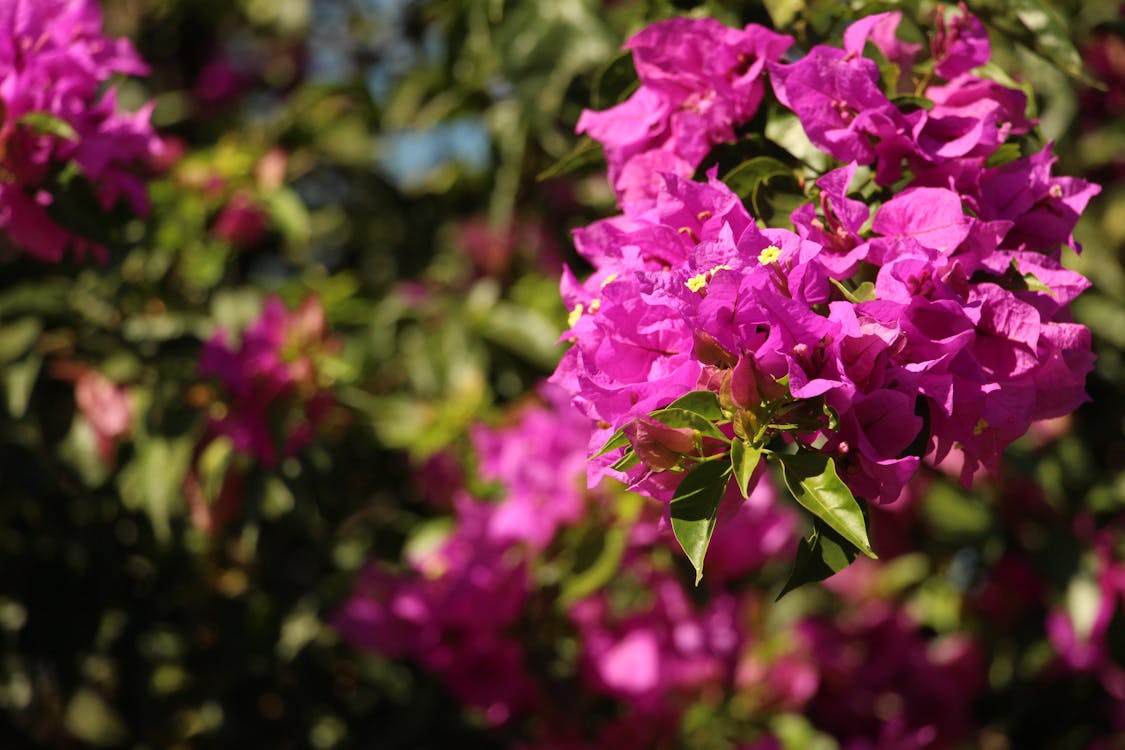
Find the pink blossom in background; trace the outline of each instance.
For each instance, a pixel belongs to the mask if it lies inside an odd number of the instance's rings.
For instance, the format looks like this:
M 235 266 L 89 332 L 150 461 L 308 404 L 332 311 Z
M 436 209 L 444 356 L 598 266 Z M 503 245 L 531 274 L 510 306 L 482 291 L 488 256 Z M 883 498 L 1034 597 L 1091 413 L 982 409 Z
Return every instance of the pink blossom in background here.
M 482 479 L 499 483 L 503 494 L 489 520 L 489 536 L 501 542 L 524 542 L 538 549 L 545 548 L 560 528 L 578 522 L 586 506 L 585 473 L 586 449 L 592 429 L 590 420 L 572 407 L 565 393 L 555 386 L 543 384 L 538 391 L 545 405 L 525 408 L 510 427 L 490 428 L 478 425 L 472 431 L 473 444 L 479 458 L 479 471 Z
M 972 702 L 987 683 L 980 648 L 966 636 L 956 635 L 929 642 L 907 615 L 886 605 L 873 604 L 834 620 L 816 618 L 803 621 L 797 628 L 819 673 L 819 684 L 804 711 L 818 729 L 834 736 L 846 750 L 877 750 L 948 749 L 960 747 L 973 736 Z
M 1078 536 L 1093 542 L 1092 577 L 1086 590 L 1074 589 L 1074 580 L 1066 602 L 1048 613 L 1046 621 L 1046 630 L 1050 641 L 1065 668 L 1095 675 L 1114 701 L 1125 702 L 1125 667 L 1118 663 L 1111 651 L 1113 645 L 1110 629 L 1115 617 L 1119 617 L 1125 600 L 1125 565 L 1115 550 L 1116 539 L 1112 529 L 1105 529 L 1095 535 L 1088 534 L 1084 528 L 1092 519 L 1078 519 Z
M 77 407 L 92 429 L 96 437 L 98 452 L 103 461 L 112 461 L 118 439 L 125 437 L 132 431 L 133 409 L 128 391 L 94 369 L 85 369 L 79 374 L 75 383 L 75 400 Z
M 311 440 L 316 426 L 327 414 L 333 402 L 331 393 L 321 382 L 319 360 L 336 346 L 328 335 L 324 309 L 317 298 L 309 297 L 295 310 L 289 312 L 279 298 L 269 297 L 265 303 L 259 318 L 244 331 L 238 343 L 234 344 L 226 330 L 220 330 L 204 345 L 199 364 L 200 375 L 216 378 L 223 388 L 223 404 L 211 419 L 210 428 L 215 434 L 229 436 L 237 450 L 253 455 L 270 467 L 280 459 L 291 455 Z
M 46 189 L 52 173 L 72 161 L 93 187 L 103 210 L 109 210 L 123 197 L 137 214 L 147 213 L 148 199 L 143 173 L 146 164 L 160 153 L 162 143 L 149 126 L 150 103 L 134 114 L 118 111 L 115 88 L 103 85 L 113 74 L 147 75 L 148 69 L 127 40 L 103 37 L 100 7 L 92 0 L 13 0 L 0 5 L 0 102 L 3 106 L 0 128 L 0 165 L 8 176 L 0 185 L 0 226 L 14 243 L 41 261 L 60 262 L 68 248 L 80 256 L 86 252 L 104 255 L 103 248 L 56 223 L 49 212 L 56 198 Z M 53 133 L 54 125 L 36 131 L 34 118 L 46 118 L 72 133 Z
M 615 613 L 605 595 L 597 594 L 580 601 L 571 608 L 570 615 L 580 634 L 585 677 L 592 689 L 628 703 L 637 711 L 658 716 L 667 711 L 678 712 L 706 685 L 723 686 L 732 681 L 738 652 L 745 637 L 739 624 L 738 601 L 730 595 L 714 596 L 705 606 L 697 608 L 688 598 L 681 580 L 659 572 L 642 572 L 638 569 L 652 602 L 626 614 Z
M 254 246 L 264 237 L 269 225 L 269 218 L 263 206 L 246 192 L 240 191 L 234 193 L 219 213 L 211 229 L 213 234 L 236 248 L 245 249 Z
M 536 703 L 536 686 L 526 667 L 524 649 L 513 633 L 528 594 L 530 584 L 522 557 L 489 534 L 489 524 L 496 507 L 465 497 L 457 503 L 458 525 L 434 550 L 411 557 L 405 571 L 393 572 L 379 563 L 372 564 L 360 575 L 349 598 L 338 609 L 332 621 L 339 632 L 356 647 L 413 660 L 442 677 L 462 702 L 483 710 L 490 724 L 499 725 Z

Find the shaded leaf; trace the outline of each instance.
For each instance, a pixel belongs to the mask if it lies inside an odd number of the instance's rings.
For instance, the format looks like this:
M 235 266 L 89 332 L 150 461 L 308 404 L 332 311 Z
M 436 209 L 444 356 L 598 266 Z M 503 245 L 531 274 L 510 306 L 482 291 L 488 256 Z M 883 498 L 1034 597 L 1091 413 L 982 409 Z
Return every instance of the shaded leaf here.
M 805 584 L 824 580 L 845 568 L 853 562 L 860 550 L 822 523 L 816 522 L 812 536 L 800 541 L 790 576 L 774 601 L 779 600 L 789 592 Z
M 792 171 L 784 164 L 776 159 L 766 156 L 757 156 L 739 165 L 723 177 L 723 181 L 741 198 L 745 201 L 753 201 L 758 192 L 764 184 L 777 177 L 792 177 Z
M 638 88 L 639 82 L 633 62 L 631 50 L 626 50 L 611 60 L 598 71 L 594 80 L 591 98 L 593 109 L 600 110 L 609 108 L 625 100 Z
M 570 151 L 553 164 L 542 171 L 537 176 L 537 180 L 541 181 L 556 178 L 579 170 L 588 167 L 604 163 L 604 158 L 600 143 L 587 136 L 582 136 Z
M 901 110 L 909 110 L 922 109 L 928 111 L 932 109 L 936 104 L 928 98 L 922 96 L 908 95 L 900 95 L 891 98 L 892 103 Z
M 729 465 L 722 461 L 708 461 L 700 464 L 687 473 L 676 490 L 670 505 L 671 523 L 674 535 L 696 571 L 695 584 L 699 583 L 702 577 L 703 564 L 716 521 L 717 513 L 729 476 Z

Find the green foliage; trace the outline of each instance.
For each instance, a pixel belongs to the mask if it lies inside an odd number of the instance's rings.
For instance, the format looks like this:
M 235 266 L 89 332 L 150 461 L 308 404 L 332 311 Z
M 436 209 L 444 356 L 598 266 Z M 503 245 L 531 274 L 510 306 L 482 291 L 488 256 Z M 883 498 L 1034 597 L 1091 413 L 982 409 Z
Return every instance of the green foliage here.
M 699 584 L 703 577 L 703 567 L 709 543 L 715 527 L 719 504 L 729 480 L 730 468 L 725 461 L 711 460 L 702 462 L 688 472 L 677 488 L 670 505 L 671 523 L 674 534 L 695 571 L 695 584 Z
M 793 497 L 804 507 L 847 541 L 872 559 L 877 557 L 870 546 L 863 511 L 851 492 L 838 476 L 833 459 L 820 453 L 801 452 L 794 454 L 775 454 L 771 455 L 781 466 L 785 483 Z

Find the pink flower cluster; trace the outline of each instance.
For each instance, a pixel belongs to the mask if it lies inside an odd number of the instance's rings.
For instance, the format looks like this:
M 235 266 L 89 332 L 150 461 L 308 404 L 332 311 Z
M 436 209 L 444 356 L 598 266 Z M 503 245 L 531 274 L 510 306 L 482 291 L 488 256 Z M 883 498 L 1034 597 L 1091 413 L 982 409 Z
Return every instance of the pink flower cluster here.
M 335 348 L 335 342 L 327 336 L 325 312 L 318 298 L 308 297 L 295 311 L 289 312 L 279 298 L 269 297 L 259 318 L 243 332 L 237 346 L 230 341 L 227 331 L 221 329 L 204 345 L 199 364 L 200 375 L 216 378 L 223 387 L 225 398 L 212 411 L 209 433 L 230 438 L 236 450 L 252 455 L 269 467 L 281 458 L 290 456 L 312 439 L 315 427 L 327 414 L 333 403 L 331 394 L 322 381 L 321 358 Z
M 162 148 L 150 125 L 151 103 L 133 114 L 118 111 L 115 89 L 104 84 L 114 74 L 145 75 L 149 70 L 128 41 L 103 37 L 100 7 L 94 0 L 12 0 L 0 4 L 0 168 L 5 176 L 0 182 L 0 226 L 14 243 L 38 259 L 58 263 L 69 247 L 79 254 L 90 251 L 100 255 L 105 249 L 59 225 L 49 213 L 56 200 L 46 186 L 70 162 L 93 187 L 102 209 L 109 210 L 124 196 L 136 213 L 145 214 L 149 203 L 142 171 L 146 161 Z
M 481 478 L 499 484 L 503 497 L 498 503 L 477 499 L 463 489 L 454 494 L 455 528 L 431 551 L 407 556 L 407 570 L 399 573 L 379 564 L 369 565 L 335 618 L 337 629 L 358 647 L 413 660 L 442 677 L 453 693 L 465 704 L 482 710 L 489 724 L 500 725 L 536 702 L 536 685 L 526 665 L 527 657 L 516 631 L 532 585 L 528 569 L 529 557 L 549 544 L 561 526 L 575 523 L 587 504 L 580 480 L 590 428 L 587 420 L 568 406 L 565 395 L 551 387 L 540 391 L 545 405 L 525 409 L 513 424 L 499 428 L 476 427 L 471 437 L 479 455 Z
M 430 550 L 409 546 L 403 571 L 378 563 L 368 566 L 334 620 L 339 631 L 355 646 L 410 659 L 439 675 L 463 704 L 480 709 L 492 725 L 508 724 L 516 715 L 545 711 L 546 681 L 542 664 L 535 664 L 526 645 L 537 617 L 543 617 L 543 602 L 533 602 L 534 571 L 565 528 L 574 527 L 589 510 L 590 494 L 581 486 L 591 425 L 556 387 L 540 388 L 541 405 L 521 409 L 511 423 L 498 428 L 475 427 L 472 433 L 482 478 L 498 484 L 502 497 L 497 501 L 480 500 L 463 489 L 454 496 L 454 528 Z M 736 596 L 720 592 L 702 608 L 689 600 L 679 578 L 652 565 L 652 554 L 666 547 L 664 536 L 640 533 L 629 540 L 621 574 L 645 591 L 647 603 L 623 613 L 601 592 L 579 598 L 565 613 L 580 642 L 581 678 L 588 693 L 613 698 L 629 709 L 600 731 L 606 738 L 635 738 L 624 747 L 650 747 L 656 729 L 674 727 L 680 712 L 705 685 L 730 683 L 743 639 Z M 794 515 L 778 506 L 770 484 L 763 482 L 749 502 L 730 510 L 731 522 L 707 558 L 726 580 L 747 574 L 793 540 Z M 565 721 L 552 731 L 559 737 L 572 735 Z
M 753 117 L 766 91 L 762 75 L 766 64 L 778 60 L 794 40 L 753 23 L 741 30 L 728 28 L 715 20 L 674 18 L 651 25 L 632 37 L 624 46 L 631 51 L 641 86 L 624 102 L 606 111 L 584 111 L 576 127 L 604 145 L 611 181 L 623 206 L 648 202 L 659 191 L 661 172 L 689 177 L 715 144 L 735 140 L 735 128 Z
M 838 739 L 842 750 L 919 750 L 960 747 L 973 736 L 972 701 L 985 687 L 982 655 L 974 642 L 966 636 L 957 635 L 929 641 L 903 611 L 887 604 L 871 604 L 842 619 L 808 618 L 797 625 L 797 638 L 807 659 L 814 665 L 818 684 L 803 709 L 819 728 Z
M 840 476 L 855 494 L 878 504 L 895 500 L 924 457 L 936 463 L 952 451 L 963 453 L 962 481 L 968 482 L 979 465 L 995 471 L 1001 451 L 1035 421 L 1065 415 L 1086 399 L 1083 379 L 1092 366 L 1089 330 L 1071 322 L 1067 306 L 1089 283 L 1058 262 L 1080 213 L 1098 188 L 1081 180 L 1053 175 L 1050 149 L 989 167 L 988 160 L 1009 135 L 1028 132 L 1023 94 L 967 72 L 988 59 L 988 41 L 979 22 L 962 9 L 956 19 L 940 26 L 931 45 L 938 75 L 949 80 L 923 88 L 934 108 L 897 104 L 883 90 L 879 66 L 864 55 L 866 41 L 903 67 L 900 80 L 909 82 L 917 49 L 894 38 L 899 12 L 862 18 L 845 32 L 843 49 L 818 45 L 793 64 L 767 63 L 777 101 L 795 112 L 813 144 L 845 163 L 815 180 L 817 199 L 792 212 L 794 230 L 760 228 L 741 201 L 715 174 L 702 184 L 655 165 L 649 177 L 661 185 L 650 202 L 621 201 L 624 213 L 575 232 L 576 248 L 596 269 L 583 283 L 565 271 L 561 291 L 572 315 L 566 338 L 574 342 L 552 379 L 573 395 L 575 404 L 602 428 L 590 443 L 595 452 L 615 430 L 623 429 L 639 462 L 618 463 L 613 452 L 591 463 L 591 483 L 608 474 L 651 496 L 669 499 L 682 477 L 683 458 L 722 450 L 721 440 L 694 441 L 691 429 L 661 424 L 646 416 L 694 390 L 712 390 L 718 397 L 737 437 L 764 449 L 779 439 L 833 458 Z M 612 165 L 624 133 L 644 129 L 623 111 L 609 110 L 599 120 L 614 137 L 605 141 Z M 862 165 L 875 165 L 867 201 L 854 197 Z M 751 28 L 764 45 L 774 36 Z M 878 186 L 901 182 L 895 194 Z M 696 65 L 700 79 L 715 75 Z

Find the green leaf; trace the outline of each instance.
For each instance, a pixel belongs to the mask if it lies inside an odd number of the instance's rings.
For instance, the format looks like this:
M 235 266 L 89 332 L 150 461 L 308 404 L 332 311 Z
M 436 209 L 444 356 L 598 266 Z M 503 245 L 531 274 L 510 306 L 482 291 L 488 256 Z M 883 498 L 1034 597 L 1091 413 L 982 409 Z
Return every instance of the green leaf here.
M 691 391 L 672 402 L 667 408 L 680 409 L 698 414 L 708 420 L 720 420 L 724 418 L 717 394 L 709 390 Z
M 792 22 L 804 8 L 804 0 L 763 0 L 763 4 L 769 14 L 775 28 L 780 29 L 784 28 Z
M 790 576 L 774 601 L 779 600 L 789 592 L 805 584 L 825 580 L 850 565 L 858 554 L 857 548 L 820 522 L 815 522 L 813 534 L 807 539 L 801 539 Z
M 55 116 L 45 112 L 29 112 L 20 117 L 17 121 L 18 124 L 26 126 L 38 135 L 52 135 L 70 141 L 77 141 L 79 138 L 78 134 L 71 124 Z
M 604 158 L 600 144 L 587 136 L 582 136 L 570 151 L 553 164 L 539 173 L 536 179 L 542 181 L 555 178 L 604 162 Z
M 1009 7 L 1019 22 L 1029 32 L 1021 40 L 1039 55 L 1054 63 L 1068 75 L 1089 82 L 1089 78 L 1084 72 L 1080 55 L 1071 40 L 1067 22 L 1052 6 L 1043 0 L 1012 0 Z
M 833 458 L 817 453 L 804 452 L 791 455 L 773 454 L 782 465 L 785 482 L 795 500 L 871 558 L 877 558 L 870 545 L 862 509 L 844 482 L 838 477 Z
M 291 245 L 300 246 L 307 242 L 311 234 L 311 219 L 307 208 L 295 191 L 288 187 L 269 192 L 265 197 L 265 203 L 273 223 L 280 231 Z
M 623 101 L 635 91 L 640 84 L 635 69 L 631 50 L 626 50 L 611 60 L 599 70 L 594 79 L 591 100 L 594 109 L 601 110 L 609 108 Z
M 0 362 L 11 362 L 23 356 L 35 342 L 42 330 L 42 324 L 35 317 L 25 317 L 0 327 Z
M 18 362 L 7 365 L 3 373 L 3 379 L 6 391 L 8 411 L 10 415 L 16 419 L 21 419 L 26 412 L 43 360 L 41 355 L 35 354 L 25 358 Z
M 761 187 L 772 179 L 779 177 L 792 177 L 792 170 L 779 160 L 768 156 L 757 156 L 743 163 L 733 169 L 723 177 L 723 181 L 741 198 L 745 201 L 753 201 Z
M 1005 35 L 1018 42 L 1059 69 L 1067 75 L 1088 85 L 1096 82 L 1084 71 L 1081 58 L 1072 41 L 1067 19 L 1047 0 L 979 0 L 973 9 L 982 19 Z M 993 62 L 989 62 L 980 68 L 985 76 L 1006 83 L 994 75 L 1000 66 Z M 1005 71 L 1003 77 L 1011 78 Z
M 761 458 L 761 450 L 742 440 L 733 440 L 730 454 L 732 470 L 743 498 L 748 498 L 748 488 L 749 482 Z
M 700 582 L 707 549 L 715 526 L 718 508 L 728 481 L 729 465 L 722 461 L 708 461 L 698 465 L 684 476 L 671 501 L 670 510 L 673 533 L 696 571 L 696 586 Z
M 117 484 L 124 506 L 130 509 L 143 511 L 148 515 L 157 539 L 163 543 L 171 538 L 171 519 L 182 510 L 185 501 L 182 489 L 185 476 L 190 464 L 194 442 L 189 435 L 175 438 L 156 437 L 137 440 L 135 458 L 119 472 Z
M 935 105 L 933 101 L 923 96 L 907 95 L 900 95 L 891 98 L 891 102 L 900 110 L 907 109 L 922 109 L 928 111 L 932 109 Z
M 990 155 L 986 163 L 986 168 L 995 168 L 1019 159 L 1022 155 L 1019 143 L 1009 142 L 1001 145 Z
M 713 423 L 703 416 L 694 412 L 678 408 L 665 408 L 651 412 L 650 416 L 668 427 L 677 428 L 688 428 L 697 430 L 704 435 L 725 441 L 729 439 Z
M 603 588 L 618 572 L 622 560 L 629 547 L 629 531 L 645 504 L 645 499 L 637 493 L 625 493 L 617 499 L 618 518 L 609 526 L 589 526 L 588 534 L 593 536 L 592 545 L 580 545 L 576 559 L 571 560 L 561 587 L 559 602 L 565 607 Z
M 599 457 L 613 450 L 629 445 L 629 439 L 622 430 L 617 430 L 602 447 L 591 459 Z
M 625 452 L 618 461 L 611 466 L 612 469 L 618 471 L 625 471 L 639 463 L 640 459 L 633 450 L 630 449 Z
M 865 281 L 858 285 L 854 291 L 850 290 L 841 282 L 833 277 L 828 279 L 845 297 L 849 301 L 857 304 L 863 302 L 875 299 L 875 284 L 869 281 Z

